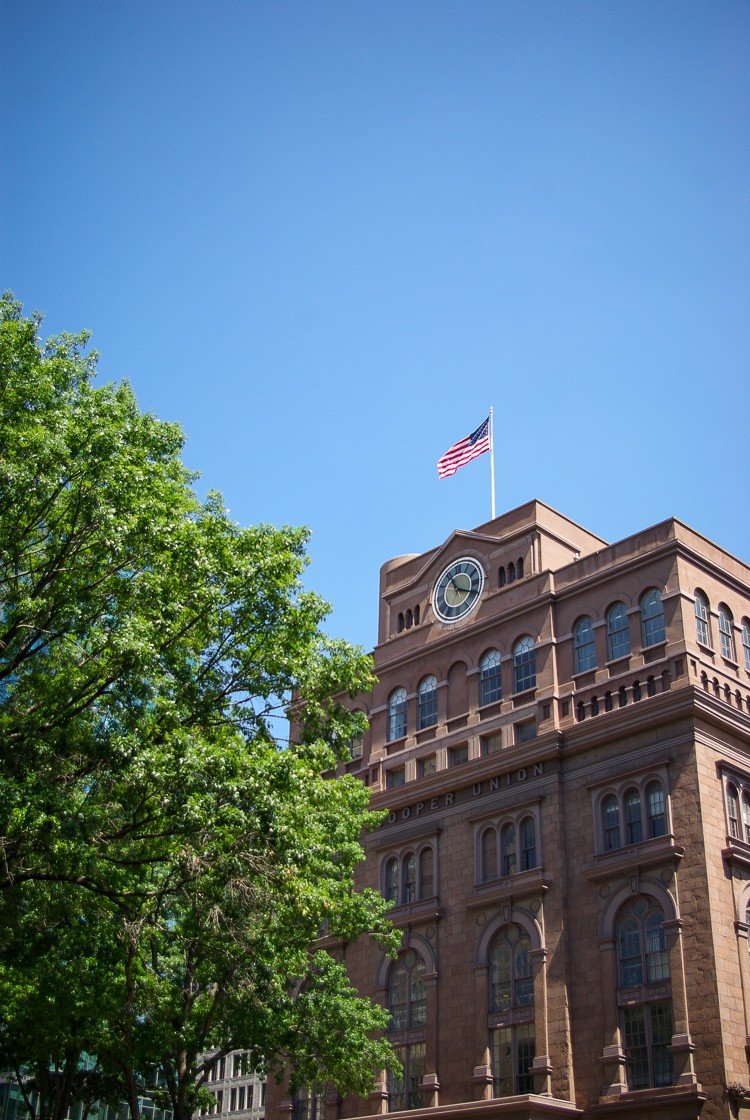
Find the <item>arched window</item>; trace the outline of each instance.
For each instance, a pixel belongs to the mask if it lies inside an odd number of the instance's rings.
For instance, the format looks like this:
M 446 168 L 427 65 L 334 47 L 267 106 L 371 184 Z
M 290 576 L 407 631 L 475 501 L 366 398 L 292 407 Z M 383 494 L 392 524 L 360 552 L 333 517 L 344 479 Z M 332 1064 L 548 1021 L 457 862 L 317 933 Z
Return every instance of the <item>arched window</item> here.
M 536 839 L 535 820 L 531 817 L 524 817 L 521 822 L 519 827 L 520 839 L 520 845 L 521 871 L 529 870 L 537 867 Z
M 413 903 L 416 899 L 417 875 L 417 867 L 416 854 L 410 853 L 403 858 L 403 881 L 402 900 L 404 904 Z
M 574 629 L 575 672 L 582 672 L 596 667 L 596 656 L 594 631 L 591 617 L 586 616 L 579 620 Z
M 732 783 L 728 783 L 726 789 L 726 800 L 729 831 L 730 837 L 742 839 L 742 833 L 740 827 L 739 802 L 737 787 Z
M 391 694 L 388 701 L 388 741 L 393 741 L 406 735 L 407 725 L 407 694 L 405 688 L 397 688 Z
M 613 794 L 608 794 L 602 804 L 602 815 L 604 846 L 604 851 L 611 851 L 620 847 L 620 822 L 618 798 Z
M 498 587 L 503 588 L 506 583 L 506 576 L 505 567 L 501 565 L 498 569 Z
M 746 617 L 742 622 L 742 640 L 743 646 L 745 667 L 748 672 L 750 672 L 750 621 Z
M 722 656 L 727 659 L 733 661 L 735 660 L 735 652 L 733 628 L 733 617 L 728 607 L 724 604 L 720 604 L 718 613 L 721 649 Z
M 491 977 L 490 1008 L 492 1012 L 499 1012 L 533 1005 L 534 995 L 530 940 L 517 924 L 510 924 L 502 929 L 494 938 L 490 950 L 490 965 Z
M 497 878 L 497 836 L 494 828 L 490 827 L 482 832 L 481 841 L 481 880 L 485 882 L 493 880 Z
M 620 968 L 620 987 L 625 988 L 661 982 L 669 978 L 669 965 L 662 911 L 642 895 L 628 907 L 618 926 L 618 956 Z
M 427 846 L 420 852 L 419 861 L 419 897 L 423 899 L 433 897 L 435 893 L 434 876 L 434 859 L 432 847 Z
M 743 790 L 741 800 L 741 807 L 743 827 L 743 838 L 746 842 L 750 842 L 750 795 L 747 790 Z
M 660 782 L 654 781 L 647 785 L 645 792 L 649 834 L 651 838 L 666 835 L 666 812 L 664 792 Z
M 418 726 L 421 730 L 437 723 L 438 713 L 438 705 L 437 682 L 435 676 L 431 675 L 423 678 L 418 687 Z
M 640 843 L 643 837 L 640 792 L 636 789 L 632 789 L 625 792 L 624 803 L 626 830 L 626 843 L 630 845 Z
M 698 590 L 695 595 L 696 638 L 699 643 L 707 647 L 711 647 L 710 616 L 710 609 L 708 600 L 706 596 L 702 591 Z
M 389 901 L 398 902 L 399 896 L 399 862 L 397 858 L 393 857 L 387 861 L 384 874 L 384 897 Z
M 401 954 L 390 970 L 388 990 L 388 1005 L 391 1017 L 390 1030 L 403 1030 L 425 1025 L 426 1018 L 425 966 L 421 957 L 411 948 Z
M 533 1007 L 534 995 L 530 939 L 517 925 L 512 924 L 503 928 L 494 938 L 490 948 L 490 1012 L 503 1014 L 505 1025 L 490 1030 L 493 1077 L 493 1096 L 501 1097 L 533 1092 L 533 1080 L 531 1069 L 535 1052 L 534 1024 L 527 1021 L 514 1022 L 516 1010 Z
M 499 651 L 495 649 L 490 649 L 480 659 L 480 692 L 479 703 L 481 707 L 502 699 L 501 666 L 501 657 Z
M 514 823 L 507 823 L 502 827 L 500 836 L 501 844 L 501 876 L 506 877 L 515 874 L 516 870 L 516 832 Z
M 536 687 L 536 677 L 535 648 L 533 639 L 528 635 L 522 637 L 514 644 L 513 652 L 514 692 L 521 692 Z
M 414 950 L 408 949 L 401 955 L 391 968 L 388 985 L 388 1006 L 391 1018 L 390 1031 L 414 1031 L 425 1026 L 426 1018 L 426 1002 L 425 969 L 423 960 Z M 421 1107 L 421 1085 L 425 1070 L 425 1044 L 421 1040 L 396 1048 L 397 1056 L 403 1067 L 402 1075 L 389 1072 L 388 1084 L 389 1110 L 396 1111 Z
M 666 641 L 663 605 L 660 592 L 654 588 L 645 593 L 641 600 L 640 607 L 641 611 L 642 641 L 645 648 Z
M 515 565 L 511 560 L 508 565 L 508 582 L 511 583 L 515 581 L 516 576 Z
M 520 557 L 517 562 L 516 568 L 518 580 L 524 578 L 524 561 L 523 557 Z
M 611 606 L 607 614 L 607 629 L 608 659 L 613 660 L 630 655 L 631 647 L 628 616 L 625 604 L 620 601 Z
M 399 612 L 397 620 L 397 630 L 400 634 L 404 629 L 404 616 L 403 612 Z
M 622 996 L 622 1039 L 627 1059 L 628 1088 L 632 1090 L 671 1085 L 673 1077 L 672 1057 L 669 1050 L 672 1040 L 672 1008 L 670 999 L 663 996 L 669 991 L 670 969 L 663 915 L 656 903 L 643 896 L 637 896 L 623 911 L 616 928 L 620 990 L 627 990 L 627 997 Z

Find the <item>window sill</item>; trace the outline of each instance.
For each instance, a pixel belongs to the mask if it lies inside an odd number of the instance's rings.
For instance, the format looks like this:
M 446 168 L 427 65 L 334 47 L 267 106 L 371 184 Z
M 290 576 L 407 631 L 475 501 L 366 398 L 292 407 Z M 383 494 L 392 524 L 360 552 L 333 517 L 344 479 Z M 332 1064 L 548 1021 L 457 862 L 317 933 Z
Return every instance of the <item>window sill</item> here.
M 439 905 L 437 895 L 435 897 L 410 903 L 395 905 L 388 913 L 388 917 L 395 927 L 400 928 L 414 923 L 434 921 L 439 920 L 443 913 Z
M 501 710 L 502 702 L 502 696 L 497 699 L 489 702 L 483 705 L 479 704 L 478 711 L 482 719 L 487 718 L 496 712 Z
M 511 876 L 500 878 L 480 884 L 475 884 L 474 891 L 474 899 L 467 903 L 468 910 L 478 909 L 504 901 L 510 897 L 514 899 L 538 894 L 548 889 L 548 884 L 544 877 L 542 866 L 525 871 L 518 872 Z
M 667 1000 L 671 998 L 672 994 L 671 984 L 669 980 L 664 980 L 645 985 L 635 985 L 629 988 L 623 988 L 618 991 L 617 1000 L 618 1007 L 627 1007 L 640 1005 L 646 1003 Z
M 736 837 L 731 837 L 727 836 L 727 847 L 723 849 L 721 853 L 723 858 L 727 863 L 750 870 L 750 844 Z
M 592 1108 L 593 1114 L 603 1116 L 614 1116 L 620 1113 L 625 1116 L 642 1116 L 646 1114 L 643 1110 L 650 1106 L 657 1108 L 667 1116 L 671 1114 L 682 1116 L 697 1116 L 703 1102 L 707 1099 L 697 1083 L 688 1085 L 671 1085 L 662 1087 L 637 1090 L 626 1090 L 616 1096 L 600 1097 L 598 1104 Z M 682 1112 L 690 1104 L 690 1112 Z M 649 1107 L 648 1114 L 652 1115 Z
M 585 879 L 595 882 L 628 872 L 635 868 L 641 869 L 671 860 L 676 863 L 683 858 L 684 849 L 676 844 L 673 835 L 665 836 L 643 841 L 639 844 L 621 847 L 605 853 L 595 854 L 595 869 L 584 872 Z

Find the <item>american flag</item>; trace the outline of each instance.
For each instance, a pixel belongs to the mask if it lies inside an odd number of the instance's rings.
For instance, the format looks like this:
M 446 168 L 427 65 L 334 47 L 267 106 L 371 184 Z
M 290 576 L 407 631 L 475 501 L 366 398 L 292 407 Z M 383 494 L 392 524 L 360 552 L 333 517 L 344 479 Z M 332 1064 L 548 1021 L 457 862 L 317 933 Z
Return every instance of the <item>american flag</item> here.
M 482 454 L 490 450 L 489 433 L 489 416 L 473 433 L 457 442 L 438 460 L 437 466 L 439 478 L 444 478 L 453 475 L 457 469 Z

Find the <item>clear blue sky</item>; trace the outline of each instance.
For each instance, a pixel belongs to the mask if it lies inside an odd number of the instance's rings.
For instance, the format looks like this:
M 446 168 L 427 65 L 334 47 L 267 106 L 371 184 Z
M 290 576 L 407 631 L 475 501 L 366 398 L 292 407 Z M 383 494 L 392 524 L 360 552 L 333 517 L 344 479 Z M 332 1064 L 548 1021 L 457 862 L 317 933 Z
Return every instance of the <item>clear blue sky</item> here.
M 435 460 L 495 408 L 498 513 L 538 497 L 612 541 L 673 514 L 749 561 L 748 356 L 750 349 L 750 6 L 747 0 L 218 0 L 0 0 L 2 147 L 0 283 L 46 317 L 44 333 L 91 328 L 103 378 L 129 378 L 143 407 L 184 424 L 187 462 L 202 472 L 201 488 L 220 488 L 238 521 L 308 524 L 313 532 L 308 583 L 335 606 L 329 630 L 370 648 L 376 639 L 378 569 L 385 558 L 438 545 L 454 528 L 471 528 L 490 517 L 488 455 L 439 482 Z

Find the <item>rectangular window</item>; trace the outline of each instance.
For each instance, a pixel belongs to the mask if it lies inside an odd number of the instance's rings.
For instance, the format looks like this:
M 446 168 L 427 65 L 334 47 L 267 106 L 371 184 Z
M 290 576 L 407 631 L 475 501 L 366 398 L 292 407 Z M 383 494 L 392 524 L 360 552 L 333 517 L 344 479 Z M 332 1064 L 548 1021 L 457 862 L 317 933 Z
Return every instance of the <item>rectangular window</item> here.
M 364 740 L 362 736 L 357 736 L 350 739 L 350 755 L 352 759 L 360 759 L 363 755 L 363 746 Z
M 230 1097 L 230 1111 L 233 1112 L 237 1111 L 237 1088 L 232 1086 Z
M 532 740 L 536 737 L 537 731 L 536 723 L 532 720 L 519 723 L 514 725 L 515 742 L 519 744 L 528 742 Z
M 669 1048 L 672 1038 L 672 1021 L 671 1004 L 667 1001 L 625 1008 L 623 1014 L 623 1030 L 628 1072 L 628 1087 L 633 1090 L 672 1085 L 673 1065 Z
M 448 753 L 448 762 L 451 767 L 463 764 L 468 761 L 468 744 L 467 744 L 450 749 Z
M 533 1092 L 533 1078 L 531 1072 L 535 1049 L 534 1024 L 524 1024 L 519 1026 L 499 1028 L 491 1031 L 491 1045 L 493 1072 L 493 1095 L 498 1098 Z
M 245 1098 L 246 1088 L 244 1085 L 239 1087 L 238 1092 L 238 1110 L 245 1110 Z
M 417 767 L 418 777 L 422 778 L 430 776 L 436 772 L 436 755 L 431 755 L 418 760 Z
M 502 733 L 498 732 L 482 737 L 481 743 L 482 747 L 482 754 L 486 756 L 491 754 L 498 753 L 502 750 Z
M 410 1045 L 396 1048 L 395 1053 L 403 1068 L 400 1076 L 391 1070 L 388 1075 L 388 1105 L 390 1111 L 400 1111 L 421 1108 L 421 1087 L 425 1069 L 425 1043 L 415 1043 Z
M 652 838 L 666 835 L 666 818 L 664 794 L 661 786 L 657 783 L 652 783 L 646 790 L 648 805 L 649 833 Z
M 396 788 L 402 786 L 405 782 L 405 767 L 400 767 L 395 769 L 387 771 L 387 788 Z

